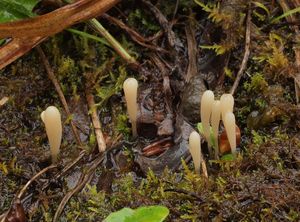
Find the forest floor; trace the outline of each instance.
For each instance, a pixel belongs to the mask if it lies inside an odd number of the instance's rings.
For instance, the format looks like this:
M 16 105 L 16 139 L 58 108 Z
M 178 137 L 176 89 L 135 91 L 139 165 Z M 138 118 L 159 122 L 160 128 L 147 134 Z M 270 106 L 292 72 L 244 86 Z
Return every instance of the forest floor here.
M 299 87 L 300 60 L 298 19 L 299 15 L 291 9 L 300 7 L 296 2 L 259 0 L 251 3 L 245 0 L 217 1 L 167 0 L 163 1 L 129 0 L 117 4 L 98 20 L 121 46 L 126 53 L 120 53 L 103 37 L 99 35 L 85 23 L 80 23 L 47 39 L 36 48 L 4 68 L 0 72 L 0 222 L 5 218 L 33 221 L 101 221 L 111 213 L 126 207 L 135 208 L 142 206 L 159 205 L 167 207 L 170 212 L 167 221 L 300 221 L 300 126 Z M 213 91 L 217 100 L 223 93 L 231 93 L 234 97 L 234 114 L 241 133 L 241 141 L 237 148 L 238 154 L 234 159 L 226 150 L 216 159 L 210 157 L 206 142 L 202 138 L 202 150 L 207 168 L 208 176 L 195 174 L 188 148 L 188 136 L 200 121 L 200 97 L 208 89 Z M 62 114 L 63 138 L 58 163 L 52 166 L 48 141 L 40 113 L 51 105 L 58 107 Z M 132 138 L 123 90 L 123 81 L 129 77 L 134 77 L 139 81 L 138 96 L 138 137 Z M 98 149 L 104 139 L 107 151 L 99 153 Z M 20 190 L 31 179 L 31 185 L 20 195 Z M 32 177 L 44 169 L 43 173 L 33 181 Z M 37 6 L 43 11 L 47 6 L 42 4 Z M 60 85 L 60 89 L 54 86 L 54 81 Z M 98 132 L 103 132 L 102 141 Z M 66 103 L 61 102 L 64 95 Z

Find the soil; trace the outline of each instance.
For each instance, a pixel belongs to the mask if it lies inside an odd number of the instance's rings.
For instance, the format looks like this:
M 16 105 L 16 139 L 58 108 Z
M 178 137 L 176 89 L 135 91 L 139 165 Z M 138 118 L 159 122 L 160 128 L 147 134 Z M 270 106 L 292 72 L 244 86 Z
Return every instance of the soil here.
M 0 71 L 0 221 L 6 216 L 6 221 L 103 221 L 110 213 L 126 207 L 134 208 L 150 205 L 164 205 L 171 211 L 166 221 L 300 221 L 300 108 L 297 102 L 299 96 L 295 90 L 297 74 L 297 32 L 295 26 L 288 24 L 284 18 L 273 24 L 272 20 L 283 14 L 282 4 L 271 1 L 260 1 L 249 5 L 248 1 L 238 0 L 229 2 L 224 1 L 199 4 L 195 1 L 141 1 L 131 0 L 118 4 L 105 15 L 98 18 L 101 23 L 137 62 L 134 66 L 127 63 L 113 48 L 80 35 L 64 31 L 49 38 L 40 45 L 61 87 L 72 115 L 67 115 L 56 90 L 49 78 L 38 51 L 34 49 Z M 238 154 L 234 157 L 228 152 L 221 155 L 216 159 L 209 155 L 207 144 L 202 134 L 202 151 L 209 176 L 194 174 L 194 168 L 188 147 L 188 137 L 193 130 L 198 131 L 197 124 L 201 122 L 200 115 L 201 97 L 205 90 L 214 90 L 216 100 L 231 90 L 245 54 L 245 32 L 251 27 L 250 57 L 234 95 L 234 111 L 236 122 L 241 132 L 241 142 L 237 148 Z M 53 166 L 47 137 L 40 113 L 51 105 L 56 106 L 62 112 L 63 136 L 58 163 Z M 137 138 L 132 138 L 130 120 L 128 119 L 122 85 L 127 77 L 134 77 L 139 80 L 138 99 Z M 97 140 L 90 114 L 96 110 L 108 150 L 99 154 Z M 48 170 L 32 182 L 22 195 L 18 196 L 23 186 L 39 172 L 49 166 Z M 94 35 L 98 35 L 85 24 L 80 23 L 72 27 Z M 77 142 L 70 124 L 72 120 L 77 130 L 81 144 Z M 89 107 L 87 93 L 92 93 L 96 106 Z M 124 23 L 126 28 L 113 21 L 110 16 Z M 136 36 L 128 29 L 137 31 L 141 38 L 137 41 Z M 251 22 L 247 23 L 247 16 L 251 16 Z M 225 129 L 221 123 L 220 134 Z M 41 10 L 47 5 L 39 5 Z

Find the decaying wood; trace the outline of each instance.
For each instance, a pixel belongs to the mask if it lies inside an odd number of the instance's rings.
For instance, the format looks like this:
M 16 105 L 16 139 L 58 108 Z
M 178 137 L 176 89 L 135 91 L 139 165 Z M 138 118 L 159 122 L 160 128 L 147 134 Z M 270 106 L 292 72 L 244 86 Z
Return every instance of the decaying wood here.
M 65 6 L 47 14 L 24 20 L 0 24 L 0 38 L 13 38 L 10 42 L 0 48 L 0 70 L 6 66 L 29 51 L 41 42 L 47 37 L 53 35 L 74 24 L 100 15 L 105 12 L 119 2 L 121 0 L 80 0 L 76 2 Z
M 197 45 L 195 35 L 195 31 L 192 18 L 189 21 L 189 25 L 186 26 L 185 30 L 187 38 L 188 50 L 188 54 L 189 62 L 187 70 L 187 75 L 186 73 L 185 79 L 186 83 L 188 83 L 192 77 L 196 75 L 198 71 L 197 66 Z

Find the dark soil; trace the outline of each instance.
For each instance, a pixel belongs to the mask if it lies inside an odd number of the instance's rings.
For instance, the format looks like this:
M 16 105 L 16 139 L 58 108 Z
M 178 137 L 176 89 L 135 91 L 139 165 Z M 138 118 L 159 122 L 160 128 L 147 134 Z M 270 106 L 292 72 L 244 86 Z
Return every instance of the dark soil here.
M 138 67 L 129 65 L 110 47 L 66 31 L 51 37 L 41 44 L 66 97 L 72 116 L 67 116 L 54 87 L 48 77 L 40 57 L 35 49 L 0 71 L 0 100 L 6 96 L 10 99 L 4 104 L 0 104 L 0 215 L 10 210 L 10 221 L 52 221 L 63 198 L 78 188 L 63 208 L 57 221 L 101 221 L 111 213 L 125 207 L 135 208 L 146 205 L 163 205 L 169 208 L 170 214 L 167 221 L 300 221 L 300 111 L 294 87 L 294 78 L 298 72 L 295 51 L 297 35 L 293 26 L 286 25 L 285 18 L 273 25 L 272 20 L 283 13 L 282 5 L 269 1 L 261 1 L 249 5 L 248 1 L 239 0 L 204 3 L 204 8 L 192 1 L 139 1 L 131 0 L 116 5 L 108 14 L 124 23 L 126 27 L 136 31 L 144 38 L 137 41 L 133 34 L 116 23 L 107 15 L 98 19 L 138 63 Z M 209 158 L 206 141 L 201 140 L 209 177 L 195 174 L 188 148 L 188 136 L 200 121 L 200 97 L 206 89 L 213 90 L 216 98 L 230 91 L 244 56 L 246 22 L 247 12 L 251 17 L 251 34 L 250 57 L 236 92 L 234 112 L 242 135 L 237 157 L 232 159 L 222 157 L 218 160 Z M 51 164 L 48 140 L 39 114 L 50 105 L 54 105 L 61 110 L 64 130 L 60 157 L 56 168 L 50 169 L 31 184 L 20 200 L 16 196 L 29 179 Z M 132 138 L 122 87 L 123 81 L 132 75 L 139 80 L 138 103 L 138 138 Z M 87 91 L 93 93 L 107 146 L 107 152 L 99 154 L 86 98 Z M 83 145 L 77 144 L 70 126 L 70 118 L 74 121 Z M 86 24 L 77 24 L 73 28 L 97 35 Z M 69 170 L 65 171 L 69 163 L 74 163 Z M 74 161 L 81 154 L 81 159 Z

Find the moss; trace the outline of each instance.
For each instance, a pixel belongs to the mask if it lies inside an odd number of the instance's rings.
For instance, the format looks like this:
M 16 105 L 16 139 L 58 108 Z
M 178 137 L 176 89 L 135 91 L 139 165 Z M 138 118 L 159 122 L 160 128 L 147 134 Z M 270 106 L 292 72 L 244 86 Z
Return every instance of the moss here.
M 244 89 L 248 91 L 246 92 L 255 91 L 264 91 L 268 85 L 267 80 L 266 82 L 264 75 L 260 73 L 256 73 L 252 76 L 251 77 L 250 82 L 245 82 L 243 85 Z

